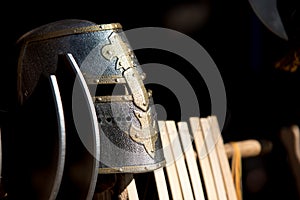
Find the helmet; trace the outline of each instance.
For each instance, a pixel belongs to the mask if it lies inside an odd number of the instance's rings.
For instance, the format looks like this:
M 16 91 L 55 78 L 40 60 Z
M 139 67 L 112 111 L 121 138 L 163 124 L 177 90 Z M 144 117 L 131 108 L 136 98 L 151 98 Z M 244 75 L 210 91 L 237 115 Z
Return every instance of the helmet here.
M 258 17 L 265 26 L 273 33 L 283 39 L 291 41 L 295 45 L 299 46 L 300 39 L 299 38 L 300 28 L 299 23 L 300 17 L 299 10 L 300 6 L 299 1 L 295 0 L 248 0 L 252 8 Z
M 88 88 L 92 101 L 98 123 L 100 138 L 100 144 L 99 173 L 114 173 L 123 172 L 137 173 L 150 171 L 163 166 L 165 162 L 161 144 L 152 94 L 150 90 L 146 90 L 143 81 L 146 77 L 140 66 L 136 57 L 119 23 L 103 24 L 98 25 L 90 21 L 74 19 L 68 19 L 50 23 L 39 27 L 23 35 L 18 41 L 21 46 L 18 64 L 18 97 L 21 106 L 33 95 L 41 77 L 47 77 L 51 75 L 57 75 L 59 88 L 63 97 L 68 77 L 67 71 L 59 76 L 60 60 L 60 55 L 71 55 L 73 61 L 79 68 L 85 84 Z M 75 112 L 80 113 L 80 104 L 65 112 Z M 73 102 L 62 100 L 64 109 Z M 73 117 L 73 124 L 82 123 Z M 68 142 L 68 131 L 67 127 L 65 136 Z M 65 114 L 66 119 L 73 116 Z M 73 129 L 71 131 L 79 131 L 79 129 Z

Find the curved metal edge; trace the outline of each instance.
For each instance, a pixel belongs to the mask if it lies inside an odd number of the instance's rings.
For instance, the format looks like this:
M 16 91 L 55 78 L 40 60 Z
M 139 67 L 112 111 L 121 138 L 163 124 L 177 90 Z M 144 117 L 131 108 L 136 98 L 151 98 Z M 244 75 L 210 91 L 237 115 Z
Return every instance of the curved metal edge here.
M 94 169 L 88 192 L 86 199 L 91 200 L 93 197 L 95 191 L 98 175 L 99 162 L 100 154 L 100 136 L 98 122 L 96 113 L 95 109 L 91 109 L 95 107 L 94 106 L 91 94 L 90 93 L 88 87 L 84 78 L 77 63 L 72 55 L 73 54 L 66 54 L 66 57 L 71 64 L 71 66 L 76 74 L 76 77 L 75 82 L 80 81 L 78 82 L 81 86 L 82 87 L 86 97 L 87 97 L 87 103 L 89 104 L 88 108 L 90 108 L 89 112 L 91 116 L 93 127 L 94 148 L 87 148 L 94 157 L 95 159 L 95 165 L 93 169 Z
M 119 23 L 111 23 L 109 24 L 105 24 L 95 25 L 83 27 L 67 29 L 58 31 L 52 32 L 45 34 L 36 35 L 29 37 L 29 35 L 35 30 L 30 31 L 26 33 L 18 39 L 16 43 L 18 44 L 19 43 L 22 41 L 26 43 L 34 42 L 44 40 L 50 39 L 58 37 L 61 37 L 69 35 L 79 34 L 92 32 L 101 31 L 107 30 L 122 29 L 122 25 Z
M 57 117 L 58 126 L 59 146 L 58 164 L 57 167 L 58 167 L 53 186 L 50 196 L 49 200 L 55 200 L 59 190 L 62 179 L 64 168 L 65 160 L 66 144 L 65 123 L 63 108 L 60 93 L 59 88 L 56 77 L 55 75 L 50 75 L 49 79 L 55 104 Z
M 285 30 L 279 14 L 277 8 L 277 3 L 276 5 L 277 0 L 248 0 L 253 10 L 256 15 L 265 26 L 272 32 L 276 35 L 285 40 L 289 40 Z

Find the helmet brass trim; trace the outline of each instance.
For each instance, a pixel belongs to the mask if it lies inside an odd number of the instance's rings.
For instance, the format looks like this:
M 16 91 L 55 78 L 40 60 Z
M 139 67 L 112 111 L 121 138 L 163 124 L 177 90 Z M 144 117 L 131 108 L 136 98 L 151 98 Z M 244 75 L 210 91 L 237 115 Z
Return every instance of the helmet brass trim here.
M 23 55 L 25 51 L 26 47 L 27 44 L 33 42 L 45 40 L 71 35 L 84 33 L 102 31 L 107 30 L 122 29 L 122 25 L 119 23 L 111 23 L 109 24 L 101 24 L 83 27 L 76 28 L 72 28 L 46 33 L 30 36 L 28 35 L 32 34 L 35 30 L 30 31 L 21 36 L 16 42 L 17 44 L 23 42 L 22 46 L 20 50 L 20 55 L 18 61 L 17 74 L 18 78 L 17 89 L 18 97 L 20 104 L 23 104 L 23 95 L 27 96 L 27 91 L 23 94 L 21 87 L 22 83 L 22 77 L 21 60 L 23 59 Z M 110 80 L 106 80 L 106 83 L 112 83 L 112 81 Z
M 30 33 L 31 35 L 31 31 L 26 34 L 25 34 L 18 39 L 17 42 L 18 43 L 19 43 L 24 40 L 24 42 L 28 43 L 38 41 L 65 36 L 69 35 L 85 33 L 89 32 L 93 32 L 106 30 L 117 29 L 121 29 L 122 27 L 123 26 L 119 23 L 112 23 L 110 24 L 103 24 L 91 26 L 76 28 L 62 30 L 45 34 L 45 33 L 38 35 L 33 36 L 28 38 L 26 38 Z

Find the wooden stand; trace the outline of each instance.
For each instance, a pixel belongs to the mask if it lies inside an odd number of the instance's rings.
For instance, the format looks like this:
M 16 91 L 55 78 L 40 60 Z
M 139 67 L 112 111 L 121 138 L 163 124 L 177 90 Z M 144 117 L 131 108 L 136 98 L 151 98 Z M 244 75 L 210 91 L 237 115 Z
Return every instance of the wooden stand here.
M 163 168 L 154 171 L 154 175 L 159 199 L 165 200 L 170 199 L 228 200 L 237 200 L 238 198 L 233 179 L 228 158 L 232 157 L 234 152 L 230 143 L 224 145 L 217 119 L 214 115 L 206 118 L 191 117 L 189 122 L 178 122 L 177 124 L 173 121 L 159 121 L 159 126 L 167 165 Z M 260 141 L 253 140 L 237 141 L 242 157 L 259 156 L 263 151 L 269 151 L 273 148 L 270 142 L 265 149 Z M 128 192 L 129 199 L 136 199 L 138 191 L 132 187 Z M 134 194 L 134 198 L 129 198 L 132 191 Z

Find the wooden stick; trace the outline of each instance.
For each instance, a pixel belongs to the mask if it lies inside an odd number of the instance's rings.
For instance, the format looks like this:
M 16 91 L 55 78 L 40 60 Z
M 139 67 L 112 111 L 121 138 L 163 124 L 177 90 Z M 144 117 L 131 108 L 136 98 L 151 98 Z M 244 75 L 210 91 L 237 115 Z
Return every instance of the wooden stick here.
M 166 161 L 166 170 L 170 186 L 171 192 L 173 199 L 183 199 L 183 195 L 181 190 L 180 183 L 177 170 L 176 168 L 174 156 L 171 148 L 167 130 L 166 126 L 165 121 L 158 121 L 162 143 L 163 148 L 164 150 L 164 154 Z
M 181 147 L 180 138 L 176 128 L 176 125 L 174 121 L 166 121 L 166 125 L 168 132 L 170 143 L 172 149 L 176 167 L 178 172 L 179 179 L 184 199 L 193 199 L 193 194 L 191 186 L 189 179 L 189 175 L 188 174 L 187 169 L 184 158 L 184 155 Z
M 216 187 L 217 193 L 220 200 L 225 200 L 227 199 L 227 195 L 226 195 L 224 183 L 222 173 L 221 171 L 222 163 L 220 167 L 219 158 L 217 154 L 216 145 L 217 141 L 214 139 L 213 135 L 212 124 L 210 123 L 209 122 L 207 118 L 200 118 L 200 122 L 202 127 L 203 133 L 203 137 L 204 137 L 206 142 L 205 142 L 208 153 L 208 155 L 210 162 Z
M 193 135 L 197 153 L 199 162 L 201 169 L 205 185 L 207 197 L 208 197 L 208 200 L 216 200 L 218 199 L 216 187 L 213 177 L 213 174 L 208 156 L 208 152 L 205 146 L 205 143 L 200 124 L 200 120 L 199 117 L 192 117 L 188 120 L 190 121 L 191 128 Z
M 167 186 L 166 179 L 165 177 L 163 168 L 160 168 L 156 170 L 155 169 L 154 174 L 155 180 L 157 188 L 158 194 L 160 200 L 167 200 L 171 199 L 169 197 Z
M 257 140 L 251 139 L 247 139 L 249 140 L 239 141 L 235 143 L 238 145 L 241 152 L 241 154 L 243 158 L 257 156 L 261 154 L 262 148 L 261 143 Z M 225 151 L 228 158 L 231 158 L 233 155 L 234 151 L 232 145 L 229 143 L 225 143 L 227 144 L 224 144 Z
M 223 178 L 224 183 L 226 188 L 228 199 L 233 200 L 237 200 L 237 196 L 231 172 L 229 163 L 228 158 L 225 152 L 224 144 L 223 140 L 219 126 L 217 119 L 215 116 L 211 116 L 210 118 L 209 116 L 209 121 L 213 129 L 212 134 L 213 132 L 213 137 L 216 142 L 216 146 L 219 159 L 219 160 L 221 167 Z
M 196 200 L 204 200 L 205 198 L 203 188 L 203 186 L 201 182 L 200 169 L 198 169 L 197 162 L 195 155 L 191 138 L 190 133 L 188 129 L 188 125 L 187 122 L 178 122 L 178 129 L 182 146 L 183 150 L 186 160 L 188 168 L 188 172 L 189 172 L 193 190 L 194 196 Z
M 132 179 L 132 180 L 127 187 L 128 197 L 130 200 L 139 200 L 139 198 L 136 185 L 135 180 L 136 179 Z

